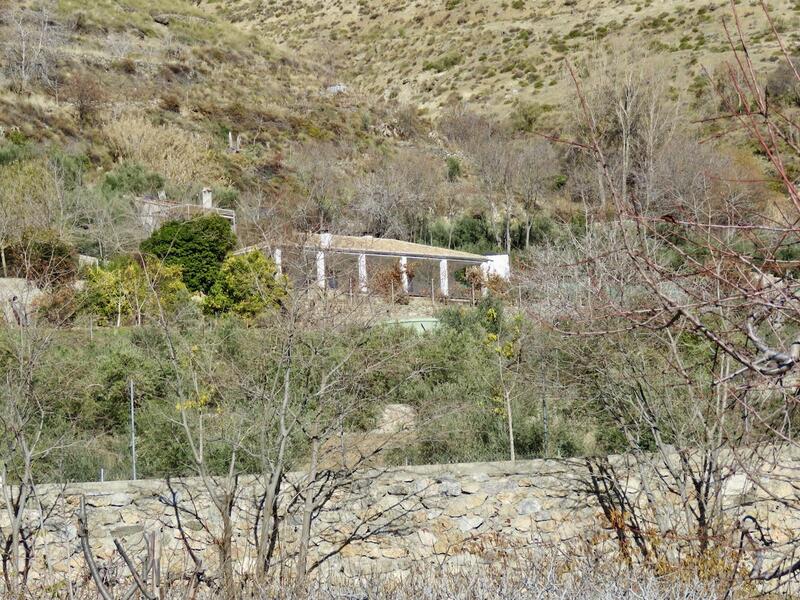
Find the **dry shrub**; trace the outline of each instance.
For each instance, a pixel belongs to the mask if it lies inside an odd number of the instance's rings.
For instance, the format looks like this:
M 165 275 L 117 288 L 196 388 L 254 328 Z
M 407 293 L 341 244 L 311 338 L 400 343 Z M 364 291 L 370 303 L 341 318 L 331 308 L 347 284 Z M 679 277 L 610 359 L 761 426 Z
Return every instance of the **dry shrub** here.
M 178 97 L 174 94 L 166 94 L 161 97 L 159 104 L 162 110 L 170 112 L 179 113 L 181 105 Z
M 121 72 L 130 75 L 136 74 L 137 70 L 137 64 L 132 58 L 128 57 L 124 57 L 115 63 L 115 67 Z
M 67 325 L 73 321 L 79 308 L 79 304 L 75 289 L 72 285 L 62 285 L 36 299 L 33 304 L 35 310 L 38 315 L 45 319 L 47 323 L 58 326 Z
M 399 304 L 408 304 L 409 301 L 408 296 L 403 290 L 402 283 L 402 272 L 398 263 L 392 266 L 378 271 L 371 275 L 370 287 L 373 292 L 383 295 L 388 299 L 392 299 Z M 413 265 L 407 264 L 406 271 L 409 281 L 413 279 L 414 275 Z
M 79 72 L 72 76 L 67 84 L 65 91 L 66 96 L 74 105 L 78 114 L 78 118 L 81 123 L 87 123 L 93 120 L 97 112 L 106 100 L 106 95 L 102 85 L 96 75 L 86 72 Z
M 384 574 L 365 574 L 359 577 L 315 578 L 302 584 L 276 577 L 265 581 L 243 580 L 231 597 L 259 600 L 338 600 L 346 598 L 380 600 L 480 600 L 494 598 L 521 600 L 617 600 L 624 598 L 643 600 L 720 600 L 753 597 L 755 593 L 737 579 L 733 581 L 724 577 L 707 579 L 689 567 L 680 573 L 659 575 L 647 569 L 626 567 L 615 562 L 587 558 L 575 560 L 560 558 L 555 551 L 549 556 L 541 552 L 509 556 L 493 564 L 479 563 L 457 566 L 453 560 L 438 566 L 418 564 L 410 570 L 400 570 Z M 203 600 L 223 597 L 224 591 L 214 586 L 212 579 L 208 585 L 189 590 L 184 578 L 170 579 L 164 585 L 166 598 L 192 597 Z M 98 595 L 90 582 L 85 579 L 70 587 L 70 598 L 77 600 L 94 600 Z M 32 593 L 26 599 L 43 597 Z
M 422 134 L 425 128 L 425 124 L 420 116 L 419 109 L 415 106 L 403 104 L 398 107 L 394 113 L 394 120 L 398 134 L 404 139 L 414 138 Z
M 208 184 L 224 186 L 227 182 L 219 162 L 215 159 L 210 140 L 202 135 L 188 132 L 171 124 L 157 125 L 140 116 L 126 115 L 104 125 L 104 134 L 115 157 L 137 163 L 175 183 L 185 185 L 191 185 L 201 182 Z

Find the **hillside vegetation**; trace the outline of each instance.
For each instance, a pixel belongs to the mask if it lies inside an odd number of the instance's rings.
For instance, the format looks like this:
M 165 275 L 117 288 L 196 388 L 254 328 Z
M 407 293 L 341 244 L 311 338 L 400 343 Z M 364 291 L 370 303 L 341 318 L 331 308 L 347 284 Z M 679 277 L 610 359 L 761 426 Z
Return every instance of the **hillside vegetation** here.
M 656 69 L 672 94 L 684 93 L 705 68 L 712 72 L 730 49 L 721 23 L 731 17 L 727 0 L 690 1 L 682 0 L 505 0 L 394 0 L 386 2 L 374 0 L 203 0 L 201 6 L 212 7 L 247 30 L 263 32 L 281 46 L 293 49 L 299 56 L 316 57 L 330 70 L 329 80 L 346 82 L 359 93 L 417 104 L 435 114 L 454 102 L 464 101 L 480 110 L 506 116 L 524 104 L 558 105 L 573 91 L 562 66 L 566 57 L 575 62 L 599 52 L 633 55 L 637 61 Z M 750 54 L 759 69 L 778 59 L 770 28 L 755 1 L 743 6 L 740 14 L 750 42 Z M 795 43 L 800 17 L 800 5 L 793 0 L 769 2 L 788 43 Z

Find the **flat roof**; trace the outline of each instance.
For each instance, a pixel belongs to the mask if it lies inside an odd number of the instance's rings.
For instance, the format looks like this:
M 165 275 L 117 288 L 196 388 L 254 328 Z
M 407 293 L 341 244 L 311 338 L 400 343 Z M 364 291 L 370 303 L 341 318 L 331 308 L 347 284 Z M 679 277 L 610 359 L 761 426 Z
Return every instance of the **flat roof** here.
M 485 256 L 456 250 L 386 238 L 379 238 L 367 236 L 330 235 L 328 243 L 323 243 L 323 234 L 309 234 L 299 234 L 291 240 L 264 242 L 237 250 L 234 254 L 243 254 L 258 249 L 286 246 L 302 247 L 306 249 L 321 250 L 349 254 L 362 254 L 378 256 L 391 256 L 428 259 L 443 259 L 476 263 L 482 263 L 488 260 Z

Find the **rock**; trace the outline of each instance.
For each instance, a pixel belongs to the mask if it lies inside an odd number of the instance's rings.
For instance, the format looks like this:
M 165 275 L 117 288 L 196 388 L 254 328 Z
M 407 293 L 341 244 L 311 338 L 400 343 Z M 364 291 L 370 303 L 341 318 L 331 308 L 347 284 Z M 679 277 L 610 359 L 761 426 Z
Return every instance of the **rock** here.
M 446 514 L 455 517 L 464 515 L 474 510 L 483 505 L 487 498 L 486 494 L 471 494 L 469 495 L 463 495 L 449 503 L 445 508 Z
M 510 525 L 517 531 L 526 532 L 530 531 L 532 526 L 532 521 L 531 517 L 527 516 L 519 517 L 512 520 Z
M 461 495 L 462 491 L 462 487 L 460 483 L 456 481 L 452 480 L 442 480 L 440 487 L 441 491 L 444 495 L 451 496 L 457 496 Z
M 114 537 L 129 537 L 135 535 L 144 533 L 144 528 L 140 525 L 130 525 L 116 528 L 111 531 L 111 535 Z
M 467 481 L 461 484 L 461 491 L 466 494 L 473 494 L 481 491 L 481 484 L 476 481 Z
M 342 83 L 338 83 L 331 85 L 326 88 L 327 93 L 331 95 L 335 95 L 342 94 L 347 92 L 347 86 Z
M 464 516 L 466 517 L 461 517 L 456 520 L 457 525 L 460 530 L 465 532 L 471 530 L 476 529 L 481 526 L 484 522 L 484 518 L 477 516 Z
M 414 431 L 416 418 L 416 410 L 407 404 L 395 403 L 385 405 L 379 420 L 377 429 L 373 430 L 374 433 L 383 434 L 395 434 Z
M 400 496 L 404 496 L 410 493 L 409 487 L 400 483 L 391 486 L 387 489 L 387 493 L 391 495 Z
M 437 539 L 435 535 L 429 531 L 425 530 L 418 531 L 419 542 L 424 546 L 432 546 L 436 543 Z
M 388 548 L 382 548 L 382 556 L 386 558 L 390 558 L 397 559 L 407 556 L 408 552 L 404 548 L 398 547 L 392 547 Z
M 533 499 L 526 499 L 517 505 L 517 512 L 521 515 L 530 515 L 535 513 L 541 511 L 541 505 L 537 500 Z
M 117 507 L 123 507 L 131 505 L 133 501 L 131 496 L 126 493 L 117 493 L 109 496 L 105 499 L 106 505 Z
M 170 24 L 170 17 L 167 15 L 162 15 L 164 14 L 160 15 L 155 15 L 153 16 L 153 20 L 157 23 L 164 26 L 169 26 Z

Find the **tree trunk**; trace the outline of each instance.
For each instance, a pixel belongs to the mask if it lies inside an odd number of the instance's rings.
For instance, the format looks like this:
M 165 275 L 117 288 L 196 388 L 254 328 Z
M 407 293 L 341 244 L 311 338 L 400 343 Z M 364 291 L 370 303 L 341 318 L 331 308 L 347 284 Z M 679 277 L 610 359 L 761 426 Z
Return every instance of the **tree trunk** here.
M 223 528 L 221 538 L 219 541 L 219 554 L 220 566 L 222 577 L 222 585 L 224 597 L 228 600 L 233 600 L 237 597 L 233 566 L 232 547 L 232 538 L 233 534 L 232 515 L 233 494 L 226 493 L 225 499 L 226 507 L 222 514 Z
M 526 215 L 525 234 L 525 249 L 528 250 L 530 246 L 530 239 L 532 227 L 532 220 L 529 214 Z
M 504 392 L 507 417 L 507 421 L 509 437 L 510 459 L 513 463 L 516 459 L 514 437 L 513 420 L 510 393 L 506 389 Z
M 505 222 L 506 254 L 510 254 L 511 250 L 510 226 L 510 211 L 507 211 Z
M 317 466 L 320 442 L 318 437 L 315 435 L 312 440 L 311 456 L 307 482 L 306 486 L 303 511 L 302 526 L 298 551 L 296 577 L 298 583 L 303 583 L 307 574 L 307 563 L 310 541 L 312 516 L 314 508 L 314 489 L 317 476 Z

